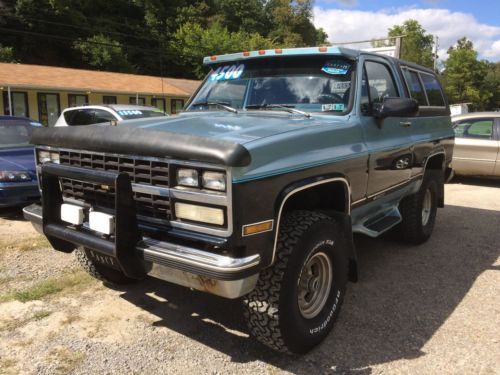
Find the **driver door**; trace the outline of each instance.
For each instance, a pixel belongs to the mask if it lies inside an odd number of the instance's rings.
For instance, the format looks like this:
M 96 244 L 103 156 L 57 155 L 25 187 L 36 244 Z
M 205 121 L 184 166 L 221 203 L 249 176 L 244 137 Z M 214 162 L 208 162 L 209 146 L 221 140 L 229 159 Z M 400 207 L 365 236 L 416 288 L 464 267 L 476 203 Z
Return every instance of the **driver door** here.
M 400 184 L 409 181 L 414 158 L 411 145 L 411 117 L 388 117 L 384 119 L 382 125 L 378 124 L 376 119 L 373 115 L 373 108 L 381 105 L 385 97 L 401 97 L 401 87 L 396 80 L 397 75 L 394 69 L 384 58 L 368 57 L 362 62 L 363 66 L 360 94 L 360 107 L 362 124 L 369 155 L 367 197 L 374 196 Z

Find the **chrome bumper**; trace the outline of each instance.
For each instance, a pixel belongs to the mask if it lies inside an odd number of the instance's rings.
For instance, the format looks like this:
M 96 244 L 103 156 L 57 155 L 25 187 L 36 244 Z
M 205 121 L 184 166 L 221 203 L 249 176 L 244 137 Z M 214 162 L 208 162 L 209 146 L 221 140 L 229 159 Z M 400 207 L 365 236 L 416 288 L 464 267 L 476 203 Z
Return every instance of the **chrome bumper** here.
M 146 274 L 174 283 L 229 298 L 237 298 L 249 292 L 254 288 L 258 275 L 258 267 L 261 257 L 257 254 L 241 258 L 235 258 L 180 245 L 145 237 L 142 241 L 137 242 L 135 249 L 139 258 L 145 261 Z M 43 220 L 41 206 L 36 204 L 24 208 L 23 212 L 26 219 L 31 221 L 38 231 L 42 231 Z M 78 231 L 66 228 L 66 231 L 76 232 Z

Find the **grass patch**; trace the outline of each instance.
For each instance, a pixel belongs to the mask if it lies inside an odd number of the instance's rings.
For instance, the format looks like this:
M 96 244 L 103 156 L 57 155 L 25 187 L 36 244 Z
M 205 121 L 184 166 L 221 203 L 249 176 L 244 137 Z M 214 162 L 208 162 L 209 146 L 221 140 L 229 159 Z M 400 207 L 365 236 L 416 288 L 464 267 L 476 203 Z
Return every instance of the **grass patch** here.
M 57 374 L 67 374 L 71 372 L 84 360 L 85 356 L 82 352 L 74 351 L 63 347 L 59 347 L 54 349 L 49 353 L 48 360 L 52 362 L 54 360 L 57 364 L 55 369 Z
M 71 292 L 82 290 L 95 280 L 83 270 L 78 269 L 57 277 L 55 277 L 40 281 L 31 286 L 21 290 L 14 290 L 0 296 L 0 303 L 12 300 L 17 300 L 21 302 L 27 302 L 33 300 L 39 300 L 45 297 L 66 291 Z
M 37 235 L 33 236 L 29 236 L 24 238 L 20 238 L 17 236 L 13 236 L 11 239 L 7 240 L 4 239 L 0 240 L 0 251 L 6 251 L 10 250 L 19 251 L 24 251 L 35 250 L 35 249 L 51 247 L 45 236 L 41 235 Z
M 0 321 L 0 331 L 11 331 L 21 327 L 33 321 L 38 321 L 47 317 L 51 315 L 53 311 L 44 310 L 40 310 L 35 312 L 32 316 L 25 319 L 12 319 L 5 321 Z

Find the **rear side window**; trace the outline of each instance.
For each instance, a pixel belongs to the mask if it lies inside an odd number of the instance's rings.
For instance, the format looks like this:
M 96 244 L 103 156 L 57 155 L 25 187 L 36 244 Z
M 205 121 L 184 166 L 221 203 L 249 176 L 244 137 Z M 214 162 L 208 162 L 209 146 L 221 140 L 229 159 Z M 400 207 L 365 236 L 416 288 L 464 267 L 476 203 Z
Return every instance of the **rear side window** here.
M 442 93 L 440 85 L 436 77 L 430 74 L 421 73 L 420 75 L 422 79 L 427 95 L 428 100 L 430 106 L 445 106 L 445 104 Z
M 93 123 L 102 123 L 109 122 L 116 119 L 112 114 L 104 110 L 97 109 L 95 110 L 94 111 L 94 116 Z
M 93 111 L 92 111 L 88 109 L 79 109 L 81 110 L 69 111 L 65 112 L 64 116 L 66 121 L 68 125 L 73 126 L 88 125 L 93 123 L 93 117 L 94 119 Z
M 416 100 L 420 106 L 428 106 L 424 91 L 417 72 L 408 70 L 403 68 L 402 72 L 403 71 L 411 97 Z
M 455 134 L 458 137 L 466 138 L 483 139 L 487 140 L 492 139 L 493 129 L 493 119 L 475 119 L 473 120 L 464 120 L 456 124 L 454 128 Z

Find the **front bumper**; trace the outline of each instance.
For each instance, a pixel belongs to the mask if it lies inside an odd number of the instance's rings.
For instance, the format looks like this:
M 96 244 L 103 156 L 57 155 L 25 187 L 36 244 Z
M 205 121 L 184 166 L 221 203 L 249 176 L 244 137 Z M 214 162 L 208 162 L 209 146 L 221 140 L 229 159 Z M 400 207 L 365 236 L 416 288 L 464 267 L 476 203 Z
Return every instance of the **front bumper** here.
M 21 183 L 0 183 L 0 207 L 9 207 L 26 205 L 40 200 L 40 194 L 36 180 L 35 182 Z

